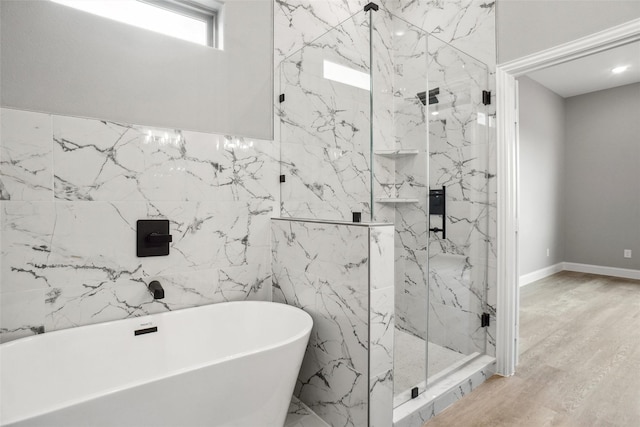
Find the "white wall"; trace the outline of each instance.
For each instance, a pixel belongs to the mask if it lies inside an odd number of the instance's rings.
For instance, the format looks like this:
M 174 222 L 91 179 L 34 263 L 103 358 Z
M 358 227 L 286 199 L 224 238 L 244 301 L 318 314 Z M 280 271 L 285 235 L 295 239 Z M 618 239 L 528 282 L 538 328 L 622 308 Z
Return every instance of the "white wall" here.
M 640 136 L 640 83 L 623 86 L 564 99 L 529 78 L 523 77 L 519 79 L 520 97 L 520 239 L 519 244 L 521 277 L 563 262 L 636 270 L 640 270 Z M 622 257 L 624 249 L 632 249 L 632 259 Z M 546 258 L 546 248 L 550 248 L 550 256 Z
M 524 275 L 556 264 L 564 261 L 563 229 L 562 229 L 564 189 L 564 142 L 565 124 L 564 99 L 538 83 L 526 77 L 521 77 L 519 81 L 520 113 L 520 144 L 519 149 L 520 193 L 520 235 L 519 244 L 520 274 Z
M 566 99 L 566 160 L 565 247 L 565 261 L 579 263 L 640 270 L 640 83 L 628 85 L 573 97 Z M 623 259 L 623 249 L 633 249 L 633 259 Z
M 224 5 L 224 51 L 204 47 L 109 20 L 47 1 L 9 1 L 1 1 L 1 104 L 6 107 L 111 120 L 120 122 L 224 133 L 268 139 L 272 138 L 272 93 L 273 33 L 272 2 L 268 0 L 229 0 Z
M 595 33 L 640 17 L 640 1 L 631 0 L 497 0 L 496 6 L 497 54 L 499 64 Z

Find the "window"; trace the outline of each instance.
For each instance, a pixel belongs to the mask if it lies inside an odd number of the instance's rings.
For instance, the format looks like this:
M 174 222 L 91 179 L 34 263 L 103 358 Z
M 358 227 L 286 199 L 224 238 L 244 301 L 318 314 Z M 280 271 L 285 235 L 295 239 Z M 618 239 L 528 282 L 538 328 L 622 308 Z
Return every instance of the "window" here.
M 327 60 L 323 60 L 323 78 L 335 81 L 369 91 L 370 89 L 370 78 L 369 74 L 361 71 L 338 64 Z
M 216 36 L 217 10 L 210 6 L 210 0 L 205 7 L 204 1 L 185 0 L 53 0 L 53 2 L 65 5 L 97 15 L 145 29 L 206 46 L 216 47 Z

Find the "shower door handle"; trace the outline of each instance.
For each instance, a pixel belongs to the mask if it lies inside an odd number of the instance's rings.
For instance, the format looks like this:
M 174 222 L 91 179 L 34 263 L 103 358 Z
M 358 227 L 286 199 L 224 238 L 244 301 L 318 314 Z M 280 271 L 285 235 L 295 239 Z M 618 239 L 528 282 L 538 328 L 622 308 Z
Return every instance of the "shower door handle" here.
M 443 215 L 443 228 L 441 229 L 437 227 L 433 228 L 431 228 L 428 230 L 436 233 L 441 232 L 442 232 L 442 239 L 446 239 L 446 228 L 444 224 L 445 218 Z
M 442 217 L 442 228 L 435 227 L 433 228 L 429 228 L 429 230 L 435 233 L 442 232 L 442 239 L 446 239 L 446 188 L 444 185 L 442 189 L 432 190 L 429 191 L 429 215 L 437 215 Z

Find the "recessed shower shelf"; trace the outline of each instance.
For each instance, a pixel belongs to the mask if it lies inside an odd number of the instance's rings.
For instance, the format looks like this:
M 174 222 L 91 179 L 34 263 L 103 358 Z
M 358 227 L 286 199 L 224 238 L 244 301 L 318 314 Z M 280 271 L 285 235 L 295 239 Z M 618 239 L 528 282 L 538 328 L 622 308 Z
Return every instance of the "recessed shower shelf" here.
M 376 198 L 375 201 L 379 203 L 393 203 L 397 204 L 402 203 L 417 203 L 420 201 L 416 198 Z
M 419 154 L 419 150 L 415 149 L 399 149 L 395 150 L 374 150 L 374 154 L 385 157 L 394 158 L 409 156 L 415 155 Z

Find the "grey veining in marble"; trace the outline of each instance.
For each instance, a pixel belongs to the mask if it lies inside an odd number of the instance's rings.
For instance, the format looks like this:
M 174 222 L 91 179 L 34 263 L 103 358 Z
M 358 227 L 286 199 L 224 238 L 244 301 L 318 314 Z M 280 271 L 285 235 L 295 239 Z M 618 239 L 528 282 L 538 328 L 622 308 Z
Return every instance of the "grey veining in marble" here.
M 2 109 L 0 115 L 2 143 L 0 147 L 0 165 L 2 169 L 2 175 L 0 179 L 0 200 L 27 201 L 51 201 L 53 183 L 51 131 L 52 125 L 52 119 L 50 115 L 16 110 Z
M 256 198 L 274 200 L 274 186 L 265 186 L 275 161 L 273 145 L 263 141 L 219 135 L 177 130 L 152 128 L 70 117 L 53 116 L 53 157 L 55 168 L 55 198 L 63 200 L 118 201 L 149 200 L 157 201 L 210 200 L 248 200 Z
M 272 260 L 273 300 L 302 308 L 312 316 L 314 324 L 307 350 L 296 386 L 295 395 L 330 425 L 351 426 L 367 425 L 367 419 L 390 420 L 392 407 L 393 301 L 393 227 L 386 225 L 371 226 L 274 219 L 272 223 Z M 371 398 L 378 402 L 377 409 L 369 403 Z
M 171 130 L 7 109 L 2 109 L 2 181 L 9 196 L 0 202 L 2 309 L 0 340 L 6 341 L 35 333 L 231 300 L 267 300 L 271 299 L 270 237 L 269 222 L 276 206 L 277 151 L 270 141 L 178 130 Z M 168 257 L 137 258 L 135 250 L 136 220 L 145 219 L 169 219 L 173 240 Z M 145 285 L 152 280 L 159 280 L 165 288 L 165 300 L 153 300 Z
M 369 108 L 370 102 L 370 91 L 324 78 L 325 61 L 345 66 L 364 74 L 369 74 L 368 47 L 369 24 L 365 13 L 361 12 L 346 20 L 326 34 L 306 44 L 302 48 L 283 59 L 276 70 L 279 76 L 279 92 L 285 94 L 285 102 L 277 104 L 278 129 L 281 146 L 281 173 L 286 176 L 286 182 L 281 185 L 281 212 L 283 216 L 331 219 L 348 219 L 353 211 L 362 212 L 365 219 L 370 218 L 370 166 L 369 162 L 370 128 Z
M 297 306 L 311 314 L 314 325 L 294 394 L 330 425 L 358 426 L 366 424 L 367 416 L 368 371 L 368 240 L 368 228 L 344 225 L 272 220 L 272 233 L 273 300 Z

